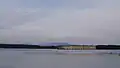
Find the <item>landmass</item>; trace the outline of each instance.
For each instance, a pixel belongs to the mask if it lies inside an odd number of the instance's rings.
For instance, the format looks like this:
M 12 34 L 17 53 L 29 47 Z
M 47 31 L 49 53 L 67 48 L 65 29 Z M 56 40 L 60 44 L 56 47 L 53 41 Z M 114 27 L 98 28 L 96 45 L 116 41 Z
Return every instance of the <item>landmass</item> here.
M 45 46 L 41 45 L 37 45 L 23 44 L 0 44 L 0 48 L 13 48 L 17 49 L 15 48 L 26 49 L 64 49 L 65 46 L 77 46 L 77 47 L 81 46 L 85 47 L 86 46 L 91 47 L 89 46 L 93 46 L 96 48 L 94 49 L 101 50 L 117 50 L 115 49 L 120 50 L 120 45 L 61 45 L 53 46 L 55 45 L 51 46 L 46 46 L 48 45 Z

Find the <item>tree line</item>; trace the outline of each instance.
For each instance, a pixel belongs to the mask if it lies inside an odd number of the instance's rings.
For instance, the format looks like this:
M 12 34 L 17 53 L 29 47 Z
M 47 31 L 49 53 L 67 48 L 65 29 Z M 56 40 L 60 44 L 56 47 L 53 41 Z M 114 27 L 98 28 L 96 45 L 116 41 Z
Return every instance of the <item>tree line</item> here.
M 0 44 L 0 48 L 16 48 L 29 49 L 59 49 L 63 46 L 67 46 L 65 45 L 53 46 L 48 46 L 36 45 L 22 44 Z M 96 45 L 96 47 L 95 45 L 96 49 L 100 50 L 104 49 L 108 50 L 111 49 L 109 50 L 113 49 L 112 50 L 116 49 L 120 49 L 120 45 Z M 79 46 L 81 45 L 76 45 Z M 68 46 L 70 45 L 66 45 Z M 72 46 L 74 46 L 73 44 Z M 84 46 L 85 46 L 85 45 L 84 44 Z

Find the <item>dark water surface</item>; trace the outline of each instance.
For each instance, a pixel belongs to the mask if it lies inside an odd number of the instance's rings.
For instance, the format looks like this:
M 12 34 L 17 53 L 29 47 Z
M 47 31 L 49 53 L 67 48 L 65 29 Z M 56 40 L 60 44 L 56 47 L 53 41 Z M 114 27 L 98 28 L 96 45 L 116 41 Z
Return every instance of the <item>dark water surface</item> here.
M 47 53 L 49 52 L 41 52 L 37 50 L 22 51 L 21 49 L 21 51 L 9 50 L 0 50 L 0 68 L 120 68 L 120 56 L 114 55 L 64 55 L 56 54 L 51 52 Z

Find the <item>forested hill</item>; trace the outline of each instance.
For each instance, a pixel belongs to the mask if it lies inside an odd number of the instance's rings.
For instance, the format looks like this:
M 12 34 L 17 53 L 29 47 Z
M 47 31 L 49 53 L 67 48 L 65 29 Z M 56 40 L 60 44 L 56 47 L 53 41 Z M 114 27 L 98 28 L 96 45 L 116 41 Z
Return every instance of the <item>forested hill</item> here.
M 0 44 L 0 48 L 16 48 L 29 49 L 56 49 L 56 46 L 46 46 L 36 45 L 24 44 Z

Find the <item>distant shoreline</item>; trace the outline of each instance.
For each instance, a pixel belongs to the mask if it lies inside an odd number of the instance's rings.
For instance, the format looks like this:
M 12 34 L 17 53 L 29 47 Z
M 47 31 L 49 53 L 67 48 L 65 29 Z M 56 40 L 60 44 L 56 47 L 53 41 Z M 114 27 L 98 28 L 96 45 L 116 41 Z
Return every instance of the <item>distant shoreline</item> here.
M 53 46 L 48 46 L 46 45 L 46 46 L 42 46 L 42 45 L 29 45 L 29 44 L 0 44 L 0 48 L 5 48 L 5 49 L 61 49 L 62 50 L 61 47 L 64 47 L 64 46 L 89 46 L 89 45 L 58 45 L 58 46 L 55 46 L 53 45 Z M 120 50 L 120 45 L 96 45 L 95 47 L 96 47 L 96 50 Z M 91 45 L 90 45 L 91 46 Z M 63 50 L 64 50 L 64 49 Z

